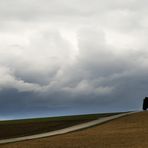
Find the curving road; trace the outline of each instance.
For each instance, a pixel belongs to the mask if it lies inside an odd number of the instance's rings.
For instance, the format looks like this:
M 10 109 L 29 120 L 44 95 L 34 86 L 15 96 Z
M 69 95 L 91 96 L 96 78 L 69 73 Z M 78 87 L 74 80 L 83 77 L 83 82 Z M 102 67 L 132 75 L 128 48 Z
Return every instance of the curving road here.
M 34 139 L 46 137 L 57 135 L 63 134 L 79 130 L 83 129 L 97 125 L 107 122 L 111 120 L 115 119 L 131 114 L 136 113 L 134 112 L 129 112 L 127 113 L 123 113 L 107 117 L 100 118 L 96 120 L 81 124 L 66 128 L 58 130 L 45 133 L 33 135 L 21 137 L 8 139 L 0 140 L 0 144 L 15 142 L 21 141 Z

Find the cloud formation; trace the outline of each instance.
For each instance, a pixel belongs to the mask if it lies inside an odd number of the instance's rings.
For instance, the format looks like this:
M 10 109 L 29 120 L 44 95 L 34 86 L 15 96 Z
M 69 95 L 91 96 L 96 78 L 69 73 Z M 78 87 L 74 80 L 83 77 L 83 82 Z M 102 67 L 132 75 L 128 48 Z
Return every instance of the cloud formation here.
M 38 112 L 38 110 L 45 112 L 50 111 L 55 113 L 54 110 L 59 111 L 65 111 L 64 114 L 70 109 L 72 113 L 76 113 L 76 108 L 81 112 L 91 112 L 140 109 L 142 98 L 148 94 L 147 90 L 148 86 L 147 73 L 148 62 L 147 39 L 148 35 L 147 6 L 147 1 L 143 0 L 142 1 L 134 0 L 125 1 L 119 0 L 94 0 L 93 2 L 89 0 L 63 0 L 59 1 L 53 0 L 40 0 L 37 2 L 33 0 L 14 0 L 13 2 L 9 0 L 2 0 L 0 3 L 0 75 L 0 110 L 4 115 L 11 113 L 13 109 L 15 114 L 19 109 L 23 112 Z M 11 110 L 5 110 L 8 106 Z

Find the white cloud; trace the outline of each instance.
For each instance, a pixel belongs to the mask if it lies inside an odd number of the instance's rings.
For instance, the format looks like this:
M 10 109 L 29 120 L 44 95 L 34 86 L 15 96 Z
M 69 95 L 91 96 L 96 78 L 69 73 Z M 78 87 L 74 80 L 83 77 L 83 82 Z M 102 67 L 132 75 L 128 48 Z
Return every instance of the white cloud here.
M 29 1 L 23 0 L 14 0 L 13 2 L 9 0 L 2 0 L 0 3 L 0 63 L 0 77 L 1 75 L 0 86 L 1 90 L 8 88 L 14 88 L 19 91 L 44 93 L 46 92 L 48 96 L 54 92 L 59 92 L 67 95 L 67 93 L 76 96 L 84 94 L 98 96 L 118 94 L 118 89 L 124 88 L 124 82 L 126 78 L 135 78 L 141 79 L 146 76 L 148 63 L 147 56 L 148 55 L 147 50 L 148 23 L 147 18 L 147 1 L 130 0 L 126 1 L 120 0 L 93 0 L 64 0 L 60 1 L 54 0 L 40 0 L 37 2 L 33 0 Z M 128 81 L 126 85 L 130 85 Z

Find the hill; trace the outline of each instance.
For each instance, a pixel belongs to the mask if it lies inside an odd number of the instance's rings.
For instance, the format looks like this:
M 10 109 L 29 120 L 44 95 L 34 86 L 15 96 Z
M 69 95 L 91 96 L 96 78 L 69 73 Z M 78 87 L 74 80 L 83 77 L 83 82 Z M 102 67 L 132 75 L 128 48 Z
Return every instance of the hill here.
M 60 135 L 52 137 L 45 138 L 19 142 L 2 145 L 0 147 L 3 148 L 19 148 L 17 147 L 26 148 L 35 148 L 33 147 L 40 148 L 44 147 L 57 148 L 91 148 L 139 148 L 143 148 L 147 147 L 148 143 L 148 113 L 147 111 L 145 112 L 141 112 L 133 114 L 114 120 L 107 123 L 90 128 L 83 130 L 63 135 Z
M 26 119 L 16 120 L 0 121 L 0 140 L 5 139 L 21 137 L 38 134 L 44 133 L 61 129 L 75 125 L 91 121 L 96 119 L 113 115 L 118 114 L 120 113 L 103 113 L 101 114 L 92 114 L 78 115 L 66 116 L 52 117 L 42 118 Z

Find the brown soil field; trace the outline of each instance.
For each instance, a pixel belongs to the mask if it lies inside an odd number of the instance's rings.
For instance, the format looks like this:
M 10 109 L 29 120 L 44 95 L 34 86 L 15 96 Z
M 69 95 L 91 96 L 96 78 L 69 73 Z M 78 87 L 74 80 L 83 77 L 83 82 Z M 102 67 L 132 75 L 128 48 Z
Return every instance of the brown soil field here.
M 0 145 L 0 148 L 144 148 L 148 147 L 148 113 L 146 110 L 145 112 L 141 112 L 133 114 L 113 120 L 104 124 L 99 125 L 97 126 L 67 134 L 50 137 L 38 139 L 19 142 Z
M 104 114 L 97 114 L 79 115 L 70 116 L 54 117 L 45 118 L 27 119 L 20 120 L 4 121 L 0 121 L 0 139 L 4 139 L 11 138 L 19 137 L 36 134 L 43 133 L 60 129 L 72 126 L 78 124 L 94 120 L 99 118 L 116 114 L 119 114 L 117 113 L 108 113 Z

